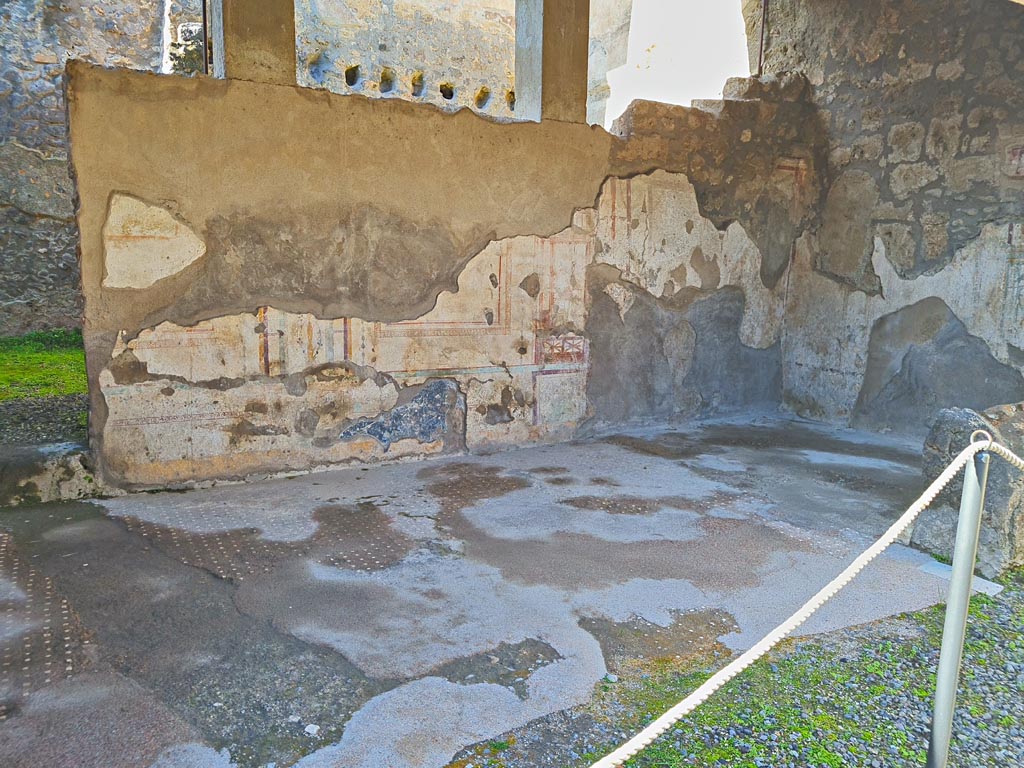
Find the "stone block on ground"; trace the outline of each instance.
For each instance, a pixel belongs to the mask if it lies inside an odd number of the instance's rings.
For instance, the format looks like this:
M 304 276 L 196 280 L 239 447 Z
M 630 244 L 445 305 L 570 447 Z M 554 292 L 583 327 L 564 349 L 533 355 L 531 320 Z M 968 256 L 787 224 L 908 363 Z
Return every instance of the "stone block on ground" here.
M 32 446 L 28 445 L 0 445 L 0 508 L 25 504 L 39 504 L 53 501 L 82 499 L 102 495 L 117 494 L 116 490 L 103 487 L 94 477 L 82 446 L 70 443 Z
M 1024 565 L 1024 474 L 999 458 L 993 458 L 990 469 L 979 543 L 976 572 L 984 577 L 992 578 L 1012 568 Z M 939 412 L 925 441 L 923 451 L 923 470 L 925 481 L 930 484 L 970 441 L 970 436 L 975 430 L 982 429 L 991 433 L 994 439 L 1019 454 L 1024 450 L 1024 403 L 993 407 L 981 414 L 966 408 L 949 408 Z M 911 542 L 914 546 L 937 555 L 952 557 L 963 478 L 960 474 L 921 516 L 911 532 Z

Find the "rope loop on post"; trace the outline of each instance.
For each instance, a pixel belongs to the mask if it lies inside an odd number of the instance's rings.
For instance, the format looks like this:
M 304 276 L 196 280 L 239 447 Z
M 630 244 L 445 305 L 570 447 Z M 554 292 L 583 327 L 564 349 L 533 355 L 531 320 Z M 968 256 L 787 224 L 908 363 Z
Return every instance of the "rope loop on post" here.
M 985 448 L 990 448 L 994 443 L 992 435 L 988 431 L 981 429 L 973 431 L 970 437 L 970 443 L 972 444 L 983 441 L 988 444 Z

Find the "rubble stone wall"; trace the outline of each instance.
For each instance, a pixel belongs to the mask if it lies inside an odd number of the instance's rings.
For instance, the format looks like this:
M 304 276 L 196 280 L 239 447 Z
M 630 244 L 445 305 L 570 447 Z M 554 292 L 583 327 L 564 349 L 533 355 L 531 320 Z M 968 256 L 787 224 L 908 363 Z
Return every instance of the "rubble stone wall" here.
M 806 75 L 828 139 L 827 190 L 818 222 L 796 244 L 783 343 L 785 399 L 799 412 L 876 428 L 926 433 L 928 422 L 940 408 L 956 406 L 978 409 L 1024 399 L 1024 185 L 1024 6 L 983 0 L 898 1 L 778 0 L 770 3 L 765 62 L 766 72 L 800 71 Z M 744 3 L 754 65 L 762 3 Z
M 74 327 L 81 324 L 82 306 L 76 251 L 77 239 L 68 167 L 67 128 L 62 80 L 65 61 L 74 58 L 112 66 L 156 71 L 161 65 L 164 0 L 103 0 L 59 3 L 48 0 L 11 0 L 0 6 L 0 175 L 0 268 L 5 278 L 0 287 L 0 336 L 53 327 Z

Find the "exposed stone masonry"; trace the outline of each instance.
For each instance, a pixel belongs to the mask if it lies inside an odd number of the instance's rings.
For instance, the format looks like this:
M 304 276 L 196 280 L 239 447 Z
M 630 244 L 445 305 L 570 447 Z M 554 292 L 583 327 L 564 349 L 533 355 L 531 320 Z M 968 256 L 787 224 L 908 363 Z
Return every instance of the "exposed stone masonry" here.
M 1024 95 L 1018 85 L 1024 71 L 1024 14 L 1018 4 L 977 0 L 948 0 L 942 3 L 820 0 L 771 1 L 766 40 L 766 72 L 803 71 L 828 139 L 825 197 L 817 221 L 795 247 L 796 263 L 787 320 L 785 399 L 805 415 L 853 420 L 871 428 L 908 430 L 922 434 L 938 409 L 953 406 L 984 407 L 1024 399 L 1021 364 L 1024 252 L 1020 236 L 1024 205 Z M 744 4 L 753 67 L 756 63 L 762 3 L 749 0 Z
M 1024 73 L 1024 16 L 1018 6 L 981 0 L 949 0 L 941 5 L 904 0 L 896 3 L 871 0 L 854 4 L 825 0 L 798 0 L 771 4 L 767 71 L 794 70 L 805 72 L 812 84 L 812 96 L 828 125 L 830 148 L 828 171 L 832 183 L 818 236 L 817 265 L 821 270 L 859 289 L 874 293 L 881 289 L 869 263 L 874 237 L 882 240 L 887 256 L 900 276 L 910 278 L 939 270 L 950 262 L 955 252 L 980 235 L 983 224 L 1024 216 L 1024 172 L 1018 159 L 1024 154 L 1024 95 L 1018 85 Z
M 0 268 L 5 278 L 0 287 L 0 336 L 55 326 L 75 327 L 81 323 L 82 308 L 76 254 L 77 231 L 73 219 L 71 187 L 67 163 L 67 133 L 62 86 L 64 62 L 73 57 L 111 66 L 155 70 L 160 69 L 163 0 L 100 0 L 90 3 L 58 3 L 41 0 L 13 0 L 0 7 L 0 176 Z

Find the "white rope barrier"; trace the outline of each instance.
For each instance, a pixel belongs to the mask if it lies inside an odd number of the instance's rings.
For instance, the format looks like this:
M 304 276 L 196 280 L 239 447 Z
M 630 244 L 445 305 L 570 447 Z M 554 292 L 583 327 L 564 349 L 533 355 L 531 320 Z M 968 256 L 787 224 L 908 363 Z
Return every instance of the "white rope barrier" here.
M 616 768 L 648 746 L 681 719 L 692 712 L 720 688 L 767 653 L 782 640 L 810 618 L 819 608 L 853 580 L 866 566 L 899 538 L 902 534 L 977 453 L 987 451 L 996 454 L 1023 472 L 1024 461 L 1003 445 L 994 442 L 985 432 L 988 439 L 973 442 L 959 454 L 924 492 L 886 532 L 835 578 L 801 606 L 796 612 L 770 632 L 760 641 L 725 667 L 685 698 L 611 753 L 593 764 L 590 768 Z

